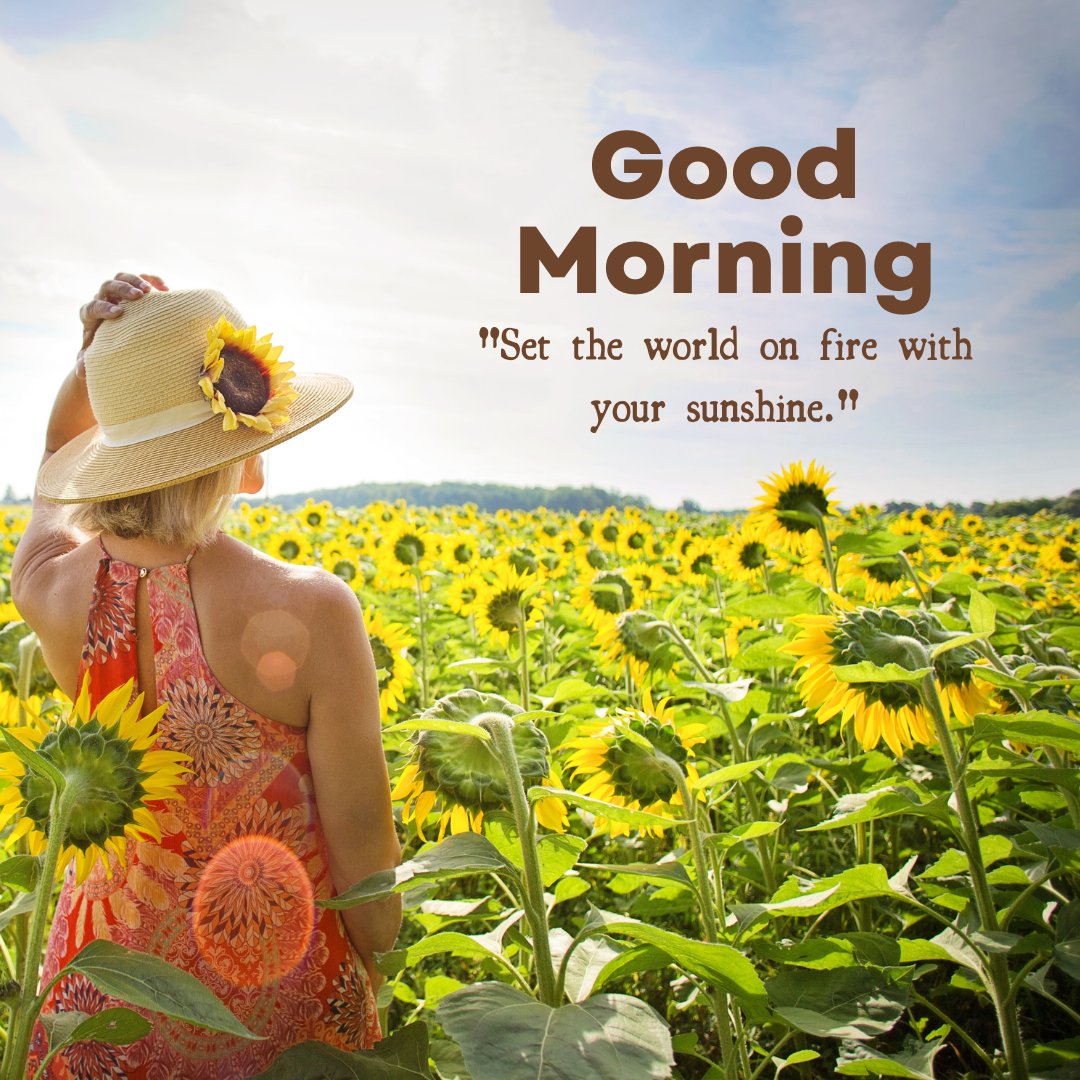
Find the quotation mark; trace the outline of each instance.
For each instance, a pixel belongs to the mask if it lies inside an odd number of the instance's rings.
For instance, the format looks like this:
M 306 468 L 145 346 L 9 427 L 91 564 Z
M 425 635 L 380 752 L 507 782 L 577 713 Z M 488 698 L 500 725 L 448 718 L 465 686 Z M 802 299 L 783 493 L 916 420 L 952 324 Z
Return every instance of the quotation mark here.
M 846 390 L 845 388 L 838 391 L 838 395 L 841 405 L 841 410 L 845 411 L 847 402 L 849 399 L 854 412 L 860 392 L 856 389 Z
M 489 343 L 489 336 L 491 347 L 497 347 L 500 332 L 498 327 L 481 327 L 479 331 L 482 347 L 487 347 Z

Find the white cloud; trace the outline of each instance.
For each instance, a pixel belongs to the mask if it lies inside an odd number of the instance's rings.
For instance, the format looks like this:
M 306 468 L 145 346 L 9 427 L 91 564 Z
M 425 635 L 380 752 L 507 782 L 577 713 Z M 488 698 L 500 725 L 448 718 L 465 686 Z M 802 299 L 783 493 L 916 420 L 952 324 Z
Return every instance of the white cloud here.
M 253 2 L 194 4 L 153 39 L 69 43 L 25 57 L 0 44 L 0 111 L 25 145 L 1 152 L 0 377 L 5 380 L 9 445 L 39 445 L 49 400 L 76 347 L 75 311 L 104 276 L 120 268 L 160 272 L 175 286 L 219 286 L 303 368 L 341 370 L 357 382 L 357 397 L 340 415 L 271 455 L 273 491 L 388 479 L 471 479 L 529 483 L 601 483 L 671 501 L 690 495 L 709 505 L 737 505 L 753 498 L 757 478 L 793 456 L 825 458 L 839 473 L 844 498 L 971 497 L 1020 493 L 1031 487 L 1013 446 L 996 447 L 985 431 L 986 415 L 1062 416 L 1061 375 L 1032 384 L 1032 371 L 1011 363 L 1011 351 L 1073 332 L 1075 313 L 1031 315 L 1039 296 L 1076 271 L 1075 221 L 1059 212 L 988 214 L 987 203 L 958 202 L 1024 118 L 1045 106 L 1053 73 L 1076 49 L 1066 8 L 1047 4 L 1035 20 L 1004 4 L 880 6 L 792 6 L 787 17 L 804 44 L 798 63 L 685 69 L 678 64 L 679 36 L 627 50 L 559 23 L 541 3 L 311 6 Z M 870 297 L 718 296 L 703 279 L 695 296 L 576 296 L 563 281 L 532 297 L 517 292 L 517 228 L 534 223 L 559 245 L 581 224 L 597 224 L 603 253 L 620 241 L 644 238 L 668 253 L 673 242 L 761 239 L 775 249 L 785 212 L 804 217 L 804 239 L 857 239 L 871 253 L 886 239 L 931 239 L 945 276 L 935 280 L 935 300 L 922 316 L 886 316 Z M 594 186 L 588 166 L 597 138 L 623 123 L 651 132 L 668 153 L 689 141 L 732 152 L 770 139 L 797 152 L 853 122 L 858 131 L 859 189 L 855 202 L 812 204 L 798 194 L 759 204 L 729 193 L 698 205 L 661 192 L 631 204 L 606 198 Z M 690 334 L 736 323 L 747 347 L 764 334 L 796 334 L 805 358 L 781 372 L 758 360 L 675 369 L 632 356 L 618 365 L 573 364 L 563 347 L 547 365 L 504 362 L 479 349 L 479 325 L 520 325 L 563 341 L 588 324 L 629 341 L 646 334 Z M 664 427 L 588 434 L 592 397 L 664 397 L 676 413 L 688 397 L 744 396 L 760 384 L 776 393 L 833 396 L 841 385 L 861 388 L 860 416 L 816 429 Z M 824 366 L 811 355 L 824 325 L 881 339 L 960 324 L 979 342 L 979 362 L 965 371 L 908 371 L 890 354 L 874 365 Z M 28 490 L 35 455 L 9 455 L 0 480 Z M 943 469 L 933 450 L 945 424 L 960 449 Z M 1041 473 L 1047 492 L 1071 486 L 1065 462 Z M 978 443 L 979 465 L 958 463 Z

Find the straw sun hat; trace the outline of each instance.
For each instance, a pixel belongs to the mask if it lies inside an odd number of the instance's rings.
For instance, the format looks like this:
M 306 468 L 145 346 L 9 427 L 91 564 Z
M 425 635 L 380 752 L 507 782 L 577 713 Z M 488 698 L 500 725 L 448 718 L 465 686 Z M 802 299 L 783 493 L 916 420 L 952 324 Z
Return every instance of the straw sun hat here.
M 122 316 L 102 323 L 84 357 L 89 400 L 98 425 L 69 442 L 47 460 L 38 475 L 38 490 L 42 496 L 60 503 L 93 502 L 151 491 L 198 477 L 254 455 L 301 432 L 338 410 L 353 393 L 348 379 L 332 374 L 294 374 L 289 363 L 278 360 L 281 349 L 251 329 L 223 295 L 210 289 L 169 292 L 154 292 L 125 304 Z

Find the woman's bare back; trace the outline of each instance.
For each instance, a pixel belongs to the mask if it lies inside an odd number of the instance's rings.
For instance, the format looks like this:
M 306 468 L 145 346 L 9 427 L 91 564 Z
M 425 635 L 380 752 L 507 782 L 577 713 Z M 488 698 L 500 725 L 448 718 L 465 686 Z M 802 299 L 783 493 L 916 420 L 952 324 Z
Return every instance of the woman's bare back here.
M 313 651 L 329 647 L 319 618 L 321 569 L 284 564 L 221 532 L 212 543 L 196 550 L 187 567 L 204 655 L 212 672 L 229 693 L 257 713 L 300 729 L 308 724 L 311 687 L 305 665 Z M 76 680 L 101 549 L 96 536 L 57 559 L 50 586 L 54 596 L 63 596 L 63 603 L 50 604 L 48 620 L 38 628 L 43 654 L 61 689 L 71 697 L 77 692 Z M 155 707 L 152 633 L 147 607 L 145 582 L 140 580 L 135 597 L 140 686 L 145 692 L 144 713 Z M 116 561 L 138 563 L 129 545 L 120 539 L 104 537 L 101 543 Z

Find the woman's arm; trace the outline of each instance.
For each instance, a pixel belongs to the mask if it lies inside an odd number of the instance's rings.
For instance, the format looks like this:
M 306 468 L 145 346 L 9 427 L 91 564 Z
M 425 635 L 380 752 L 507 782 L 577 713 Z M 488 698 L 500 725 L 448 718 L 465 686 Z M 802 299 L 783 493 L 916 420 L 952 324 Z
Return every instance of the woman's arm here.
M 372 873 L 394 867 L 400 862 L 401 852 L 393 817 L 389 780 L 382 745 L 377 676 L 373 654 L 366 635 L 360 605 L 348 585 L 331 574 L 320 574 L 319 630 L 309 655 L 310 706 L 307 745 L 317 807 L 327 842 L 331 875 L 336 889 L 341 892 Z M 381 980 L 374 967 L 374 953 L 392 950 L 401 924 L 401 897 L 396 896 L 341 911 L 346 928 L 376 987 Z
M 75 367 L 63 380 L 52 409 L 48 423 L 42 464 L 65 444 L 96 425 L 88 398 L 83 361 L 84 355 L 102 321 L 119 317 L 123 311 L 122 303 L 140 298 L 153 288 L 164 290 L 166 286 L 159 278 L 121 273 L 103 283 L 96 296 L 79 310 L 84 334 Z M 36 614 L 33 609 L 48 598 L 48 572 L 53 560 L 78 546 L 80 539 L 69 527 L 64 507 L 41 497 L 35 488 L 31 517 L 14 553 L 11 570 L 12 598 L 22 614 L 35 624 Z

